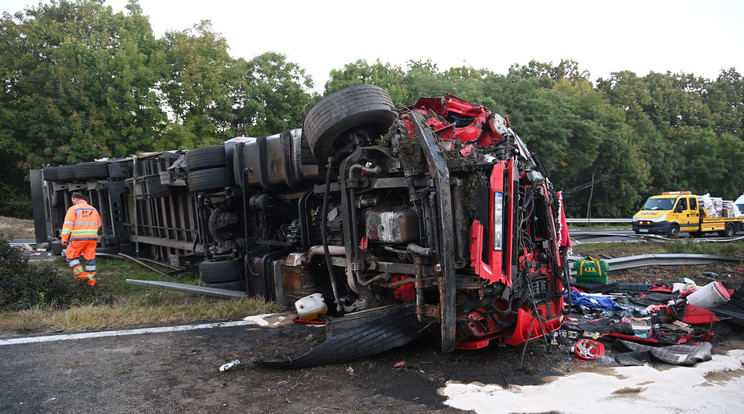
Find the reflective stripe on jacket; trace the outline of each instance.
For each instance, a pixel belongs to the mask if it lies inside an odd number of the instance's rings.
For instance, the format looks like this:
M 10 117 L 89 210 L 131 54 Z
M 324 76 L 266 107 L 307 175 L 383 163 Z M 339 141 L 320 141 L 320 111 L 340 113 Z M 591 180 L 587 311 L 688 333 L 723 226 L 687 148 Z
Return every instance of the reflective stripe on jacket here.
M 85 201 L 81 201 L 68 209 L 64 220 L 63 229 L 60 237 L 63 242 L 71 241 L 94 240 L 98 240 L 98 231 L 101 226 L 101 221 L 100 216 L 96 209 L 87 204 Z

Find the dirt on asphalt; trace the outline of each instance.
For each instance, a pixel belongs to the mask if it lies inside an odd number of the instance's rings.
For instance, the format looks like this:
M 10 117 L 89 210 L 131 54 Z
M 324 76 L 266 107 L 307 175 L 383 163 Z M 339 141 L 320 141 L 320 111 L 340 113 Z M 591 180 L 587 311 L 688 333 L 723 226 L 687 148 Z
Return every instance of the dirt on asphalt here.
M 298 356 L 324 340 L 324 328 L 292 323 L 293 313 L 267 316 L 268 327 L 255 325 L 189 331 L 0 346 L 0 412 L 21 413 L 135 412 L 140 413 L 201 412 L 327 413 L 332 412 L 385 413 L 391 412 L 410 413 L 426 412 L 443 413 L 463 412 L 447 406 L 438 391 L 449 382 L 496 384 L 503 386 L 539 384 L 560 376 L 581 371 L 602 371 L 614 365 L 612 341 L 606 340 L 607 357 L 592 361 L 578 360 L 571 351 L 572 341 L 562 337 L 552 341 L 540 339 L 519 347 L 492 346 L 478 351 L 457 351 L 447 354 L 440 352 L 436 332 L 382 354 L 347 363 L 294 370 L 275 370 L 256 367 L 252 362 L 259 359 Z M 645 283 L 674 283 L 686 276 L 702 286 L 714 280 L 722 282 L 726 288 L 735 289 L 744 284 L 744 270 L 736 263 L 718 265 L 644 268 L 627 271 L 610 271 L 610 278 L 615 281 Z M 730 322 L 718 322 L 704 328 L 713 332 L 714 354 L 744 346 L 741 326 Z M 219 366 L 236 359 L 242 362 L 221 373 Z M 0 341 L 14 335 L 0 334 Z M 715 272 L 715 280 L 703 273 Z M 666 366 L 661 363 L 654 363 L 661 370 Z M 547 401 L 545 411 L 551 410 Z
M 615 365 L 611 342 L 606 344 L 607 356 L 593 361 L 578 360 L 571 352 L 571 341 L 563 337 L 549 345 L 542 338 L 520 347 L 493 346 L 477 351 L 460 351 L 444 354 L 439 350 L 436 335 L 429 335 L 383 354 L 348 363 L 293 370 L 258 369 L 252 362 L 259 359 L 298 356 L 324 340 L 324 328 L 292 323 L 293 313 L 266 316 L 267 327 L 255 325 L 192 331 L 0 346 L 0 383 L 5 384 L 0 392 L 0 412 L 21 413 L 50 412 L 136 412 L 140 413 L 201 412 L 327 413 L 333 412 L 387 413 L 392 411 L 404 413 L 453 413 L 462 411 L 447 406 L 438 391 L 449 382 L 497 384 L 503 387 L 539 384 L 567 374 L 585 371 L 602 371 Z M 714 354 L 744 345 L 741 327 L 720 321 L 707 328 L 716 333 L 713 339 Z M 236 359 L 242 362 L 223 372 L 218 371 L 220 366 Z M 669 365 L 657 363 L 659 370 Z M 545 411 L 551 411 L 547 401 Z
M 350 412 L 380 413 L 397 412 L 408 413 L 419 412 L 452 413 L 461 411 L 444 406 L 444 398 L 436 393 L 447 381 L 478 382 L 508 386 L 512 384 L 539 384 L 545 377 L 562 375 L 572 362 L 561 349 L 534 342 L 528 346 L 521 366 L 523 348 L 494 348 L 467 352 L 441 353 L 434 339 L 426 337 L 383 354 L 348 363 L 295 370 L 277 370 L 257 368 L 250 362 L 263 357 L 299 355 L 323 338 L 323 329 L 289 322 L 293 314 L 268 317 L 271 327 L 247 326 L 192 331 L 0 346 L 0 412 L 22 413 L 47 412 L 224 412 L 307 413 Z M 236 359 L 241 363 L 224 372 L 219 372 L 219 366 Z

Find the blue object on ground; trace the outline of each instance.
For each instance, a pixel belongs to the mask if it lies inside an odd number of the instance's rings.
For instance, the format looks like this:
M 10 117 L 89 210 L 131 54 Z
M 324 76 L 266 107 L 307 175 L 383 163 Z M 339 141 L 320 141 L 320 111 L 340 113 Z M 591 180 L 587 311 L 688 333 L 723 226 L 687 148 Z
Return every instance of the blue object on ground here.
M 609 297 L 603 296 L 598 296 L 586 295 L 574 290 L 570 292 L 571 296 L 571 304 L 574 306 L 581 306 L 609 311 L 622 309 L 621 306 Z M 568 302 L 568 292 L 564 296 L 564 300 Z

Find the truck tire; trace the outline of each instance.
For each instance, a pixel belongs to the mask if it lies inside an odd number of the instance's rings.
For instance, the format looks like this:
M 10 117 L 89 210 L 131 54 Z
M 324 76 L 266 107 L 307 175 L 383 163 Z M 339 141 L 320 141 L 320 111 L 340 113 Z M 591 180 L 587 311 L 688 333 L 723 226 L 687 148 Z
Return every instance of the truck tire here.
M 57 173 L 57 177 L 59 182 L 72 182 L 75 178 L 75 165 L 63 165 L 58 167 Z
M 212 168 L 190 172 L 187 178 L 189 190 L 192 192 L 198 192 L 225 188 L 228 184 L 227 177 L 227 172 L 226 168 L 223 167 L 219 168 Z
M 736 231 L 735 227 L 733 223 L 726 223 L 725 229 L 722 231 L 718 232 L 719 236 L 724 237 L 732 237 L 735 235 Z
M 222 144 L 221 145 L 213 146 L 197 148 L 187 151 L 185 155 L 186 166 L 191 172 L 208 168 L 221 167 L 226 166 L 226 155 L 225 148 Z
M 337 91 L 326 97 L 317 104 L 308 112 L 303 126 L 303 130 L 306 136 L 311 150 L 315 157 L 322 163 L 338 149 L 343 146 L 337 139 L 343 134 L 356 127 L 369 127 L 370 137 L 384 135 L 392 124 L 398 117 L 391 99 L 385 90 L 373 85 L 356 85 Z
M 667 233 L 667 237 L 670 238 L 675 238 L 679 237 L 679 225 L 673 223 Z
M 109 174 L 108 163 L 104 162 L 85 162 L 79 163 L 74 166 L 74 170 L 75 178 L 79 180 L 108 178 Z
M 240 273 L 239 260 L 228 260 L 226 261 L 204 261 L 199 264 L 199 269 L 202 281 L 207 284 L 214 283 L 222 283 L 240 281 Z
M 44 180 L 49 182 L 53 182 L 58 180 L 58 168 L 60 168 L 55 166 L 51 166 L 49 167 L 45 167 L 43 170 L 43 176 Z

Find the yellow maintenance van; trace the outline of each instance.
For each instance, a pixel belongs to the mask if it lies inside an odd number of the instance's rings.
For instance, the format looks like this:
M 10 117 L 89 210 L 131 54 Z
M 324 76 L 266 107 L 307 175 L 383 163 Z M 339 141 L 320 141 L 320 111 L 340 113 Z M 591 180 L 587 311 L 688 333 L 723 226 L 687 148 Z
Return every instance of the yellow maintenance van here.
M 731 237 L 735 235 L 736 231 L 744 225 L 744 216 L 741 216 L 735 204 L 731 201 L 725 201 L 715 197 L 694 195 L 689 191 L 675 191 L 673 192 L 664 192 L 660 195 L 649 197 L 642 209 L 633 216 L 633 230 L 638 234 L 644 233 L 663 234 L 671 238 L 677 237 L 680 232 L 689 232 L 692 237 L 699 237 L 708 232 L 717 232 L 721 236 Z

